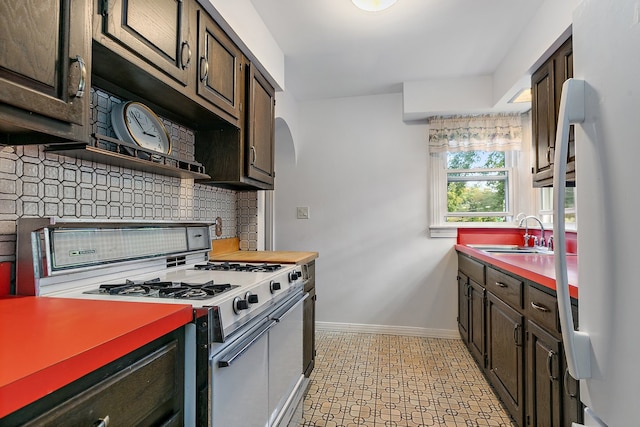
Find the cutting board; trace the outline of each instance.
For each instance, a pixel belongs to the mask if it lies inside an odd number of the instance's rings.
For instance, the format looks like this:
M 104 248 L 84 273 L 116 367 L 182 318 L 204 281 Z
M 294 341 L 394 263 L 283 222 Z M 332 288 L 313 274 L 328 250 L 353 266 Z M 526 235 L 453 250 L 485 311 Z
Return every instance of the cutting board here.
M 287 263 L 294 264 L 305 264 L 313 260 L 320 255 L 316 252 L 286 251 L 251 251 L 239 250 L 239 238 L 212 240 L 212 250 L 209 255 L 210 261 L 245 262 Z

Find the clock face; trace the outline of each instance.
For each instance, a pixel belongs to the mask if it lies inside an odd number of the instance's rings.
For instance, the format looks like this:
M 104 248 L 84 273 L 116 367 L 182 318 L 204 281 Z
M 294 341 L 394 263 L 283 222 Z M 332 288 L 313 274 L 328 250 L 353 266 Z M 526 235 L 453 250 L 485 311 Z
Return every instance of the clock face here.
M 112 112 L 112 121 L 115 133 L 121 139 L 125 141 L 134 143 L 145 149 L 151 150 L 165 154 L 169 154 L 171 149 L 171 143 L 168 133 L 161 120 L 147 107 L 141 103 L 133 102 L 129 102 L 118 105 Z

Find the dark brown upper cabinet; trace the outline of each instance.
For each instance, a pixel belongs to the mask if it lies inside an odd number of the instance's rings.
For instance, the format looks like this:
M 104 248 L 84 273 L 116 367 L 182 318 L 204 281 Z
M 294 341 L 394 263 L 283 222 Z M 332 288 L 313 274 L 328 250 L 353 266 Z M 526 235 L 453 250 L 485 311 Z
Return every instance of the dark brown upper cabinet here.
M 248 177 L 273 186 L 274 180 L 275 116 L 275 91 L 268 82 L 255 68 L 252 64 L 247 64 L 247 116 L 245 125 L 247 152 L 246 156 Z
M 205 11 L 199 9 L 197 13 L 198 31 L 198 45 L 197 94 L 221 110 L 227 115 L 230 122 L 238 123 L 241 115 L 242 53 L 217 24 Z
M 555 151 L 555 141 L 562 85 L 566 79 L 573 77 L 572 38 L 569 38 L 532 76 L 532 117 L 533 139 L 533 187 L 547 187 L 552 185 L 553 177 L 553 167 Z M 575 181 L 575 146 L 573 125 L 570 129 L 567 165 L 567 184 L 572 185 Z
M 94 25 L 94 38 L 98 42 L 126 57 L 133 55 L 185 86 L 188 82 L 194 46 L 191 36 L 191 26 L 188 20 L 192 2 L 179 0 L 99 0 L 98 16 Z M 122 50 L 128 51 L 129 56 Z
M 88 119 L 91 55 L 91 36 L 89 31 L 91 19 L 90 3 L 83 0 L 25 0 L 0 2 L 0 90 L 0 144 L 18 144 L 39 142 L 57 142 L 61 140 L 85 140 L 88 136 L 85 124 Z
M 210 130 L 204 129 L 199 132 L 196 140 L 195 157 L 204 164 L 211 179 L 199 182 L 240 190 L 274 189 L 274 153 L 275 131 L 274 123 L 275 91 L 263 76 L 247 61 L 243 59 L 245 106 L 240 128 L 227 124 Z

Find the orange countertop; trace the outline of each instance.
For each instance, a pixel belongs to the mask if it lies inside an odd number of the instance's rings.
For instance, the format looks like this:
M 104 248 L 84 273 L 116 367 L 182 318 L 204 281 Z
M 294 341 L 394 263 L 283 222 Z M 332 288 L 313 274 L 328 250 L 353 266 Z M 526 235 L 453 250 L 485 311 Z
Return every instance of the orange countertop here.
M 464 244 L 456 244 L 454 248 L 458 251 L 517 275 L 536 283 L 540 284 L 552 290 L 556 290 L 554 255 L 546 254 L 524 254 L 502 253 L 490 253 L 469 247 Z M 567 255 L 567 264 L 569 287 L 569 293 L 572 298 L 578 299 L 578 274 L 577 255 Z
M 158 304 L 41 297 L 11 297 L 0 299 L 0 418 L 21 408 L 150 342 L 190 322 L 193 317 L 192 306 L 182 304 Z

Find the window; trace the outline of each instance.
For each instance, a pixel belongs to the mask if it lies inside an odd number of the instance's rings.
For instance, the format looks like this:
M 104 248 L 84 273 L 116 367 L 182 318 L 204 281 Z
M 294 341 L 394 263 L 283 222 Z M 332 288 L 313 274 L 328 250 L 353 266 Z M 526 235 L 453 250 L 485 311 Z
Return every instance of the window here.
M 446 153 L 447 209 L 445 215 L 445 222 L 505 222 L 510 214 L 510 199 L 509 195 L 511 170 L 506 167 L 506 152 L 494 151 L 466 151 L 464 152 Z
M 502 223 L 511 221 L 517 208 L 514 196 L 517 184 L 515 177 L 519 151 L 482 151 L 469 151 L 438 153 L 431 154 L 434 201 L 433 225 L 441 224 L 483 222 Z
M 522 118 L 518 115 L 486 116 L 434 118 L 429 122 L 429 144 L 431 163 L 432 193 L 432 236 L 434 235 L 433 228 L 452 226 L 468 226 L 472 223 L 500 223 L 511 222 L 519 208 L 517 199 L 518 173 L 518 164 L 521 154 L 520 150 L 522 135 Z
M 538 197 L 539 211 L 540 217 L 545 224 L 553 224 L 553 188 L 540 188 Z M 576 189 L 573 187 L 565 187 L 565 225 L 566 229 L 577 229 L 576 201 Z

